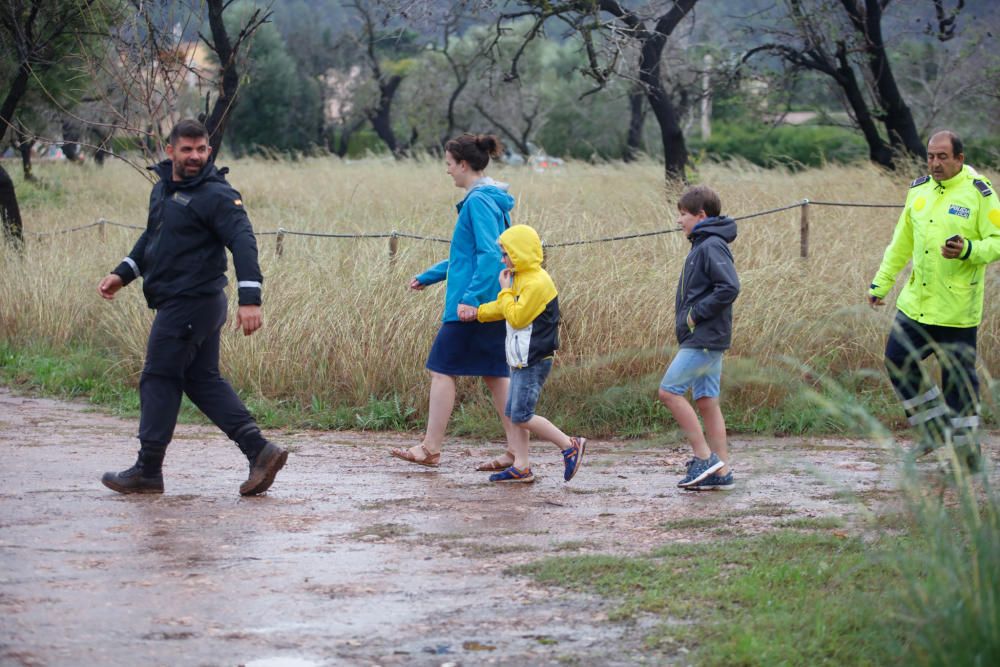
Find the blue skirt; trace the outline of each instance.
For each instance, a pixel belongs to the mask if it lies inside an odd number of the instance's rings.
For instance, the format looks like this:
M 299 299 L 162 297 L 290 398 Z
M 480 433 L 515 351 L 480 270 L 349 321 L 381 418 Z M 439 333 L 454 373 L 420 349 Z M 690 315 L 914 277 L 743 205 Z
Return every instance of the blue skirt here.
M 464 322 L 452 321 L 443 323 L 434 341 L 425 367 L 432 371 L 451 376 L 509 377 L 509 368 L 506 362 L 505 347 L 506 325 L 503 320 L 495 322 Z

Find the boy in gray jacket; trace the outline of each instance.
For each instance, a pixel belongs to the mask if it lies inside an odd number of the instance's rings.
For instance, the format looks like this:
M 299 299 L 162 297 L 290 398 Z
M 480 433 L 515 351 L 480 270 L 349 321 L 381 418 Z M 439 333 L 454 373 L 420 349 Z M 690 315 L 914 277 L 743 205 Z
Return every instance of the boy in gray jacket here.
M 734 482 L 728 463 L 729 459 L 725 424 L 720 407 L 719 396 L 723 352 L 730 347 L 732 334 L 732 304 L 739 292 L 740 286 L 729 245 L 737 236 L 736 223 L 730 218 L 721 216 L 721 203 L 718 194 L 706 186 L 696 186 L 685 191 L 678 202 L 679 224 L 692 244 L 679 278 L 675 302 L 675 327 L 679 349 L 666 371 L 659 389 L 659 398 L 671 412 L 691 444 L 695 456 L 687 463 L 687 473 L 677 486 L 687 489 L 732 489 Z M 704 434 L 695 411 L 684 396 L 689 388 L 705 426 Z

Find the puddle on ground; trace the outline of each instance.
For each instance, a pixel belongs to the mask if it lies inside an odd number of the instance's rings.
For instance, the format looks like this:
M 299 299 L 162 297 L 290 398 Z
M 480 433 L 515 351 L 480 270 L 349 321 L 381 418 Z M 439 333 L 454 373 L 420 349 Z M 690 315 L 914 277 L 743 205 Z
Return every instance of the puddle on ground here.
M 294 451 L 268 495 L 244 500 L 236 492 L 247 471 L 237 449 L 212 427 L 182 425 L 167 455 L 164 496 L 123 497 L 99 484 L 102 472 L 127 467 L 134 461 L 136 423 L 90 412 L 80 404 L 14 396 L 0 388 L 0 447 L 4 448 L 5 483 L 0 498 L 0 618 L 4 618 L 0 663 L 51 664 L 114 664 L 126 653 L 134 663 L 243 664 L 249 667 L 321 667 L 344 664 L 403 665 L 572 663 L 583 665 L 629 665 L 653 660 L 642 639 L 661 619 L 651 616 L 626 625 L 607 620 L 615 602 L 540 585 L 510 572 L 513 567 L 549 556 L 599 553 L 642 554 L 670 540 L 715 539 L 711 533 L 693 536 L 682 521 L 698 515 L 745 535 L 773 529 L 794 518 L 836 518 L 849 529 L 863 513 L 858 502 L 883 506 L 899 500 L 890 452 L 860 440 L 789 440 L 735 439 L 731 444 L 738 487 L 729 493 L 683 492 L 675 487 L 688 455 L 683 446 L 592 441 L 583 468 L 570 485 L 561 480 L 561 459 L 544 446 L 535 448 L 537 484 L 497 487 L 472 469 L 502 451 L 502 445 L 449 441 L 439 469 L 426 470 L 389 457 L 386 450 L 414 442 L 412 434 L 302 432 L 272 435 Z M 996 437 L 986 447 L 996 458 Z

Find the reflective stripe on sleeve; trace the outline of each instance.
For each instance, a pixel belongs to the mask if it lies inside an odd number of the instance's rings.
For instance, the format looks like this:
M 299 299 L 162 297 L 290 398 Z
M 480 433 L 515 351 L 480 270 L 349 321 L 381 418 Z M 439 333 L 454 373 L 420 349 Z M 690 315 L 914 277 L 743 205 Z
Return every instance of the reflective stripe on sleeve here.
M 262 283 L 257 281 L 238 281 L 238 288 L 253 288 L 262 289 Z
M 122 261 L 128 264 L 133 271 L 136 278 L 140 277 L 141 273 L 135 261 L 129 257 L 126 256 Z

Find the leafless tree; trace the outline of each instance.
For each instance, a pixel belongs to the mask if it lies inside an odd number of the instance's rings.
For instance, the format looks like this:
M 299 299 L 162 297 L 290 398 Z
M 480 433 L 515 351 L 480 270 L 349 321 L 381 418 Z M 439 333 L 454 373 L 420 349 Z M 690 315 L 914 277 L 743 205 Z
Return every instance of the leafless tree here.
M 206 0 L 211 38 L 198 34 L 201 38 L 214 53 L 220 66 L 219 76 L 218 95 L 213 107 L 205 119 L 205 124 L 210 134 L 210 143 L 213 157 L 220 153 L 224 133 L 232 109 L 237 101 L 240 73 L 238 57 L 249 47 L 249 42 L 253 35 L 261 26 L 270 21 L 271 11 L 256 7 L 240 27 L 235 39 L 230 38 L 223 17 L 225 11 L 233 4 L 234 0 Z M 210 101 L 206 97 L 206 107 Z
M 524 44 L 544 34 L 548 24 L 557 20 L 579 36 L 583 42 L 588 64 L 585 73 L 595 81 L 596 90 L 603 88 L 613 76 L 622 76 L 632 79 L 639 85 L 659 126 L 665 162 L 665 174 L 668 180 L 683 179 L 688 155 L 677 109 L 664 82 L 663 56 L 669 37 L 695 6 L 698 0 L 664 0 L 640 8 L 613 0 L 580 1 L 522 0 L 512 10 L 502 13 L 497 23 L 499 33 L 510 21 L 529 16 L 535 21 L 524 40 Z M 634 71 L 624 71 L 622 67 L 628 48 L 635 48 L 639 52 Z M 507 76 L 510 80 L 518 78 L 518 63 L 524 48 L 514 53 Z
M 926 158 L 926 150 L 909 107 L 896 80 L 882 28 L 884 13 L 893 0 L 785 0 L 785 21 L 762 31 L 767 38 L 765 42 L 748 50 L 741 58 L 744 63 L 757 54 L 766 53 L 778 56 L 794 68 L 814 71 L 830 77 L 840 89 L 846 108 L 867 142 L 871 161 L 893 169 L 898 155 Z M 927 0 L 933 3 L 937 15 L 936 30 L 939 39 L 946 41 L 954 36 L 958 14 L 964 6 L 964 0 L 957 0 L 950 10 L 944 0 Z
M 461 51 L 456 48 L 461 24 L 475 13 L 467 7 L 467 3 L 455 3 L 450 5 L 446 13 L 438 19 L 442 34 L 442 43 L 434 48 L 447 61 L 454 80 L 448 98 L 445 114 L 446 126 L 440 138 L 441 147 L 455 134 L 458 123 L 456 117 L 456 109 L 459 99 L 468 86 L 477 68 L 489 54 L 491 44 L 487 41 L 481 41 L 474 48 Z
M 393 111 L 392 106 L 405 75 L 400 69 L 388 66 L 380 51 L 380 47 L 391 42 L 401 32 L 397 30 L 382 30 L 390 17 L 386 15 L 381 21 L 374 15 L 375 3 L 368 3 L 363 0 L 356 0 L 349 5 L 357 14 L 361 22 L 361 45 L 367 66 L 377 90 L 373 100 L 364 107 L 363 112 L 375 132 L 395 157 L 400 158 L 407 154 L 410 148 L 417 139 L 418 133 L 416 126 L 412 127 L 409 139 L 403 140 L 397 137 L 393 124 Z

